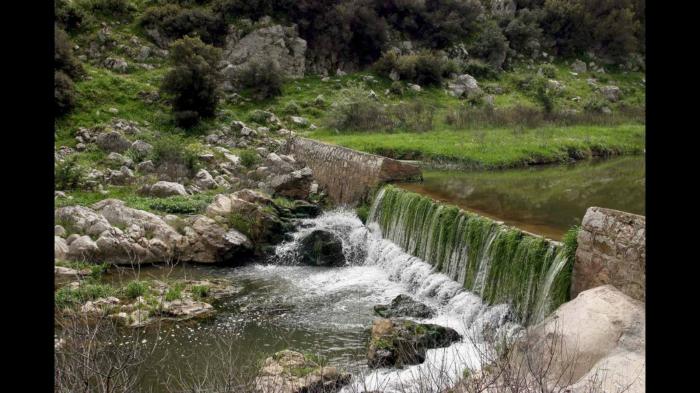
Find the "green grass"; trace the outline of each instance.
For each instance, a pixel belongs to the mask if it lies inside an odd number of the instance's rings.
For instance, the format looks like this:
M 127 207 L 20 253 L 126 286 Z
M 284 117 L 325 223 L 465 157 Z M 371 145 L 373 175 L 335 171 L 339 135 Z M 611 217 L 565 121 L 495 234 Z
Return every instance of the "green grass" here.
M 165 294 L 165 300 L 168 301 L 172 301 L 177 300 L 182 298 L 182 291 L 183 287 L 181 283 L 175 283 L 169 288 Z
M 91 282 L 86 282 L 75 288 L 67 286 L 58 289 L 55 294 L 55 303 L 56 307 L 61 309 L 81 304 L 91 300 L 111 296 L 115 293 L 114 289 L 111 286 L 103 284 Z
M 563 162 L 577 156 L 629 154 L 640 154 L 644 151 L 645 125 L 627 124 L 615 126 L 590 126 L 546 127 L 522 130 L 518 132 L 508 129 L 454 130 L 443 130 L 421 133 L 362 133 L 340 134 L 324 131 L 320 131 L 310 134 L 311 137 L 335 144 L 359 150 L 401 159 L 413 159 L 457 163 L 472 168 L 484 168 L 488 169 L 514 167 L 535 163 Z
M 128 283 L 127 285 L 123 290 L 126 297 L 133 299 L 137 298 L 141 296 L 145 295 L 148 290 L 149 286 L 147 282 L 134 280 Z

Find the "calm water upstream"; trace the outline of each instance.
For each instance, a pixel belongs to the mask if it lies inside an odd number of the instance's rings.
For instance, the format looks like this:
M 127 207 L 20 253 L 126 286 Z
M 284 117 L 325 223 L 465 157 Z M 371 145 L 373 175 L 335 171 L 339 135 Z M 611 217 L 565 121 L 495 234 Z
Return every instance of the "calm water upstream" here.
M 593 206 L 610 208 L 645 215 L 645 162 L 644 155 L 611 159 L 586 161 L 570 165 L 542 166 L 520 169 L 480 172 L 424 170 L 424 182 L 399 184 L 404 188 L 504 222 L 510 225 L 557 240 L 572 226 L 579 224 L 587 208 Z

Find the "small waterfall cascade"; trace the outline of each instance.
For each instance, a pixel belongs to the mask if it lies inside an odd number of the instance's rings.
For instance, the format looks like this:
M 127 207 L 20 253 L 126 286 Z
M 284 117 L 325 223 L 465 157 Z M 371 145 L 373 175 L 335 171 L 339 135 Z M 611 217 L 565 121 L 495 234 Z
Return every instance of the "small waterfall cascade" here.
M 424 196 L 389 185 L 381 189 L 376 195 L 368 217 L 368 225 L 378 225 L 382 237 L 394 243 L 407 253 L 430 264 L 435 271 L 440 272 L 466 289 L 478 295 L 488 304 L 492 305 L 505 303 L 510 304 L 520 323 L 527 325 L 540 321 L 558 306 L 568 300 L 568 293 L 572 263 L 561 244 L 501 224 L 493 220 L 436 202 Z

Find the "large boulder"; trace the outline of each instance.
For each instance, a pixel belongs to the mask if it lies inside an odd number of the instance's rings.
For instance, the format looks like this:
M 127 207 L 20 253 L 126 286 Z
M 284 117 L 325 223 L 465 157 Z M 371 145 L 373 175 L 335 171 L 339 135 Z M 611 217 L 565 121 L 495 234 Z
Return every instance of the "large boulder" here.
M 339 371 L 335 366 L 323 366 L 296 351 L 283 350 L 266 359 L 263 366 L 255 380 L 255 391 L 263 393 L 335 393 L 350 382 L 351 374 Z
M 67 254 L 68 254 L 69 249 L 67 244 L 65 240 L 59 236 L 55 236 L 54 252 L 55 256 L 54 254 L 55 259 L 65 259 Z
M 205 169 L 200 169 L 195 176 L 195 180 L 194 181 L 197 186 L 203 189 L 212 189 L 218 187 L 217 183 L 209 172 Z
M 185 237 L 180 248 L 180 258 L 184 260 L 193 261 L 201 263 L 229 262 L 239 257 L 245 256 L 252 250 L 253 246 L 251 242 L 245 235 L 234 229 L 228 229 L 209 217 L 198 215 L 190 219 L 185 230 Z
M 600 88 L 600 92 L 605 98 L 611 102 L 615 102 L 619 100 L 620 99 L 621 91 L 619 87 L 612 85 L 608 85 Z
M 116 131 L 109 131 L 97 135 L 95 139 L 95 143 L 103 150 L 109 152 L 113 152 L 122 153 L 131 147 L 131 142 L 127 139 L 120 133 Z
M 477 80 L 469 74 L 463 74 L 458 76 L 452 80 L 448 82 L 448 90 L 451 95 L 457 97 L 463 97 L 468 98 L 477 96 L 482 93 L 482 91 L 478 84 Z
M 237 31 L 232 31 L 226 39 L 226 47 L 223 54 L 224 75 L 234 77 L 242 69 L 246 67 L 251 63 L 266 59 L 271 59 L 280 65 L 280 70 L 286 77 L 295 78 L 303 77 L 305 69 L 305 63 L 306 41 L 300 38 L 295 26 L 287 27 L 279 25 L 257 28 L 238 40 Z
M 446 347 L 457 341 L 461 340 L 461 336 L 453 329 L 433 324 L 422 324 L 402 319 L 388 319 L 380 318 L 374 320 L 372 327 L 368 355 L 368 365 L 372 368 L 410 365 L 424 363 L 427 349 Z
M 181 184 L 175 182 L 163 181 L 159 181 L 154 184 L 149 186 L 147 185 L 138 190 L 143 194 L 156 197 L 164 197 L 180 195 L 181 196 L 187 196 L 188 194 L 184 186 Z
M 315 230 L 301 240 L 299 250 L 300 262 L 305 265 L 322 266 L 343 266 L 346 262 L 343 252 L 342 240 L 337 236 L 330 232 L 323 230 Z
M 311 168 L 306 167 L 302 169 L 294 171 L 290 173 L 277 175 L 272 176 L 268 183 L 274 195 L 286 197 L 292 199 L 307 199 L 309 195 L 311 184 L 313 180 Z
M 384 318 L 400 317 L 423 318 L 431 318 L 434 314 L 434 310 L 428 306 L 415 300 L 411 297 L 407 295 L 399 295 L 393 299 L 391 303 L 387 305 L 378 305 L 374 307 L 375 313 Z
M 547 353 L 546 348 L 558 348 L 550 375 L 558 376 L 563 368 L 570 367 L 574 393 L 589 391 L 589 378 L 597 374 L 603 385 L 603 391 L 615 391 L 616 386 L 630 385 L 628 392 L 638 393 L 645 392 L 645 308 L 643 303 L 631 298 L 610 285 L 605 285 L 582 292 L 574 299 L 562 305 L 546 319 L 532 328 L 525 339 L 517 346 L 522 350 L 525 345 L 530 353 Z M 577 355 L 572 359 L 571 354 Z

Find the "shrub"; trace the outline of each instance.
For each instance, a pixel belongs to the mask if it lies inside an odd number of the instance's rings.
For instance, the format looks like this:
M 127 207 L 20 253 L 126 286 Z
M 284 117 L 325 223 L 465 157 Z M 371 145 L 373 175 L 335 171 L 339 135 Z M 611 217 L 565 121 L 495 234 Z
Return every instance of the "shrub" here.
M 169 288 L 165 294 L 165 300 L 168 301 L 172 301 L 177 300 L 182 298 L 182 284 L 180 283 L 175 283 Z
M 55 185 L 58 190 L 69 190 L 80 189 L 84 184 L 86 172 L 85 168 L 78 164 L 75 156 L 69 156 L 62 161 L 57 161 L 55 165 Z
M 267 124 L 273 117 L 274 116 L 271 112 L 258 109 L 257 109 L 250 112 L 249 117 L 250 121 L 263 125 Z
M 212 5 L 213 10 L 217 13 L 225 17 L 229 20 L 236 18 L 245 17 L 255 20 L 257 20 L 266 15 L 273 15 L 275 11 L 279 11 L 275 0 L 216 0 Z
M 194 8 L 183 8 L 176 4 L 165 4 L 165 5 L 148 8 L 144 13 L 138 23 L 143 27 L 149 29 L 156 29 L 165 37 L 169 39 L 178 39 L 188 35 L 199 36 L 202 41 L 209 44 L 218 45 L 222 44 L 227 33 L 227 27 L 222 17 L 206 9 Z
M 240 161 L 243 166 L 247 168 L 250 168 L 261 161 L 260 157 L 256 151 L 251 149 L 247 149 L 240 152 Z
M 73 45 L 65 31 L 55 26 L 54 31 L 54 67 L 55 71 L 63 72 L 65 75 L 73 79 L 81 77 L 84 73 L 83 69 L 80 63 L 73 53 Z
M 556 78 L 556 74 L 557 70 L 555 66 L 551 64 L 544 64 L 539 67 L 539 69 L 542 75 L 548 78 Z
M 386 110 L 374 100 L 368 97 L 367 92 L 361 84 L 350 83 L 349 85 L 338 92 L 338 99 L 335 104 L 327 113 L 324 121 L 329 128 L 335 128 L 339 130 L 378 130 L 391 128 L 393 124 Z
M 182 196 L 170 196 L 172 197 L 159 198 L 149 203 L 149 207 L 150 209 L 172 214 L 195 214 L 203 211 L 209 203 L 209 201 L 199 198 Z
M 261 100 L 277 96 L 281 94 L 283 81 L 280 68 L 276 61 L 269 58 L 261 60 L 252 61 L 238 72 L 234 77 L 233 84 L 239 86 L 248 90 L 255 99 Z
M 283 113 L 289 115 L 298 115 L 301 111 L 301 109 L 299 105 L 294 101 L 289 101 L 291 102 L 287 103 L 283 109 Z
M 195 285 L 191 287 L 191 292 L 195 299 L 200 299 L 207 298 L 209 295 L 210 290 L 209 286 L 205 285 Z
M 554 109 L 554 97 L 555 93 L 548 86 L 548 79 L 542 76 L 538 76 L 533 79 L 531 83 L 530 88 L 535 98 L 542 107 L 545 113 L 551 113 Z
M 404 84 L 399 81 L 393 81 L 390 86 L 389 89 L 390 93 L 395 95 L 400 96 L 404 94 Z
M 156 166 L 172 164 L 181 165 L 192 170 L 196 169 L 198 161 L 198 153 L 194 147 L 186 144 L 186 141 L 181 137 L 177 135 L 164 135 L 154 141 L 151 153 L 151 158 Z
M 77 99 L 74 84 L 71 78 L 67 76 L 64 72 L 56 71 L 54 75 L 54 99 L 56 115 L 60 116 L 67 113 L 74 108 Z
M 470 53 L 482 59 L 492 67 L 499 70 L 505 61 L 509 49 L 508 42 L 499 25 L 492 19 L 485 19 L 482 24 L 481 30 L 472 44 Z
M 447 59 L 432 52 L 426 51 L 421 51 L 417 53 L 409 55 L 398 55 L 392 52 L 385 54 L 375 63 L 374 68 L 375 72 L 388 77 L 393 70 L 398 73 L 400 79 L 409 81 L 423 85 L 437 85 L 441 83 L 443 78 L 456 71 L 456 65 Z
M 541 9 L 531 9 L 526 8 L 518 10 L 515 17 L 508 23 L 503 32 L 508 40 L 511 49 L 526 54 L 533 55 L 539 50 L 541 46 L 540 42 L 542 38 L 542 30 L 540 26 L 540 22 L 544 14 Z
M 608 105 L 607 101 L 600 97 L 594 96 L 589 98 L 584 101 L 583 107 L 586 112 L 593 113 L 602 113 L 603 109 Z
M 82 8 L 93 13 L 99 14 L 110 17 L 121 18 L 125 18 L 130 16 L 132 12 L 136 10 L 136 7 L 128 0 L 78 0 L 77 4 Z
M 166 76 L 161 87 L 163 91 L 174 95 L 172 104 L 176 122 L 183 127 L 188 128 L 196 124 L 201 118 L 212 117 L 215 112 L 219 97 L 218 83 L 219 77 L 216 67 L 220 57 L 220 50 L 204 43 L 197 37 L 186 37 L 176 41 L 172 44 L 170 57 L 174 67 Z
M 481 60 L 475 59 L 471 59 L 464 64 L 462 69 L 464 73 L 471 75 L 476 78 L 481 79 L 494 79 L 498 78 L 498 71 L 492 67 Z
M 55 0 L 55 20 L 60 27 L 68 31 L 74 31 L 79 29 L 87 18 L 82 8 L 77 7 L 75 3 L 67 0 Z
M 148 289 L 148 283 L 144 281 L 139 281 L 135 280 L 128 283 L 124 289 L 124 293 L 128 298 L 135 299 L 141 296 L 145 295 Z

